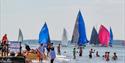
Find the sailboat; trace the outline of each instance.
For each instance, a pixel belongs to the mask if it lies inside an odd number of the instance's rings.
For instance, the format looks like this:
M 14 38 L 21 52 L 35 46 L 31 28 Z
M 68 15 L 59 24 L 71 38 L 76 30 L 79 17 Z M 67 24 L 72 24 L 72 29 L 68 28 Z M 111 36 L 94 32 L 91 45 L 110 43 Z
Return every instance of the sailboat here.
M 63 46 L 67 46 L 68 45 L 68 41 L 67 32 L 65 28 L 64 27 L 63 33 L 61 45 Z
M 108 47 L 110 39 L 110 34 L 108 30 L 102 25 L 100 27 L 98 38 L 101 45 L 104 46 Z
M 49 31 L 46 23 L 45 23 L 42 28 L 39 34 L 39 43 L 42 44 L 48 44 L 50 41 Z
M 113 34 L 111 26 L 110 28 L 110 39 L 109 46 L 113 47 L 112 46 L 113 38 Z
M 20 52 L 21 54 L 22 48 L 21 44 L 23 41 L 23 35 L 21 29 L 19 29 L 18 40 L 17 41 L 13 41 L 9 42 L 9 51 L 12 52 L 10 51 L 16 52 Z
M 79 37 L 78 27 L 78 23 L 77 18 L 75 24 L 72 37 L 71 42 L 72 44 L 77 45 L 77 44 Z
M 86 35 L 86 32 L 84 20 L 82 16 L 81 11 L 79 11 L 77 17 L 74 29 L 72 37 L 71 43 L 74 43 L 78 45 L 78 46 L 82 46 L 88 42 Z
M 90 44 L 98 45 L 99 43 L 98 38 L 98 34 L 95 28 L 96 27 L 93 27 L 90 40 Z

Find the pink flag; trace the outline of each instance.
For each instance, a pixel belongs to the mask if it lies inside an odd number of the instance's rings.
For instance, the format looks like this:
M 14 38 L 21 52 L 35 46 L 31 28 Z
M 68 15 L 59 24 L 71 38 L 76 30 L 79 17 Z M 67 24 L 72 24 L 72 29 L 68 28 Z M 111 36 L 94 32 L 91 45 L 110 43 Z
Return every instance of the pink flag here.
M 101 24 L 98 37 L 99 39 L 100 44 L 103 45 L 107 46 L 108 47 L 110 39 L 110 34 L 108 30 L 102 25 Z

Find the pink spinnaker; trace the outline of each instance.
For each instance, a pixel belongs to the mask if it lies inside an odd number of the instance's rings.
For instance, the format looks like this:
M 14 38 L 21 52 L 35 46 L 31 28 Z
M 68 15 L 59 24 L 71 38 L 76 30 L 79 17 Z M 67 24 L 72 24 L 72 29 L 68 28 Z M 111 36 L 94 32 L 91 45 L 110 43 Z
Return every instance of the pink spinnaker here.
M 104 46 L 108 47 L 110 39 L 110 34 L 108 30 L 102 25 L 101 24 L 98 37 L 99 39 L 99 41 L 101 45 L 106 45 Z

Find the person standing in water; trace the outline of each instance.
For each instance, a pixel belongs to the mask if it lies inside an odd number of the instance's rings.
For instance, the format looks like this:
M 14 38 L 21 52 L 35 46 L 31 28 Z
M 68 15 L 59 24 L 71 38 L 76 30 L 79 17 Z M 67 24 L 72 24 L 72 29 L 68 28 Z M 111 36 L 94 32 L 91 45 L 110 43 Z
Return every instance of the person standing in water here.
M 82 47 L 80 47 L 79 52 L 79 56 L 82 56 Z
M 99 56 L 98 51 L 96 51 L 96 57 L 100 57 L 100 54 Z
M 48 57 L 51 49 L 51 44 L 50 41 L 47 45 L 47 55 Z
M 8 55 L 8 41 L 7 34 L 5 34 L 2 39 L 2 44 L 1 42 L 2 48 L 2 56 L 4 56 Z
M 56 58 L 56 54 L 54 48 L 55 47 L 51 48 L 50 53 L 50 60 L 51 58 L 50 63 L 53 63 L 55 58 Z
M 40 44 L 39 49 L 38 47 L 38 51 L 40 55 L 39 58 L 40 56 L 40 62 L 42 63 L 42 62 L 44 58 L 44 54 L 45 50 L 43 44 Z
M 92 58 L 92 54 L 93 53 L 89 52 L 89 58 Z
M 51 44 L 51 48 L 54 48 L 54 46 L 52 42 Z
M 109 56 L 110 52 L 107 52 L 107 56 L 106 61 L 107 61 L 111 60 L 109 59 L 110 55 Z
M 89 58 L 92 58 L 92 53 L 94 53 L 93 49 L 92 48 L 89 52 Z
M 26 56 L 24 57 L 27 57 L 31 49 L 30 49 L 29 45 L 25 44 L 25 48 L 26 50 L 24 55 Z
M 76 48 L 74 48 L 73 51 L 73 59 L 76 59 Z
M 57 46 L 57 49 L 58 55 L 61 55 L 60 44 Z
M 114 54 L 112 58 L 113 60 L 117 60 L 118 59 L 116 53 L 114 51 Z
M 25 47 L 26 51 L 30 52 L 30 50 L 31 50 L 29 45 L 25 44 Z
M 104 57 L 106 61 L 109 61 L 110 60 L 109 57 L 110 52 L 105 52 L 105 53 Z

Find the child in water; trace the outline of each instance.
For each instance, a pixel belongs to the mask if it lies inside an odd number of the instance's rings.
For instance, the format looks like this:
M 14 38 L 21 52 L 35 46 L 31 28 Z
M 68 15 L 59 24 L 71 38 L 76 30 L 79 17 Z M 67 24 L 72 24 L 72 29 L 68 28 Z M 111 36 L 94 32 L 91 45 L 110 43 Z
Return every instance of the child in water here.
M 79 56 L 82 56 L 82 47 L 80 47 L 79 52 Z
M 51 47 L 50 55 L 50 59 L 51 57 L 50 63 L 53 63 L 55 58 L 56 58 L 56 54 L 54 50 L 54 46 L 52 49 Z

